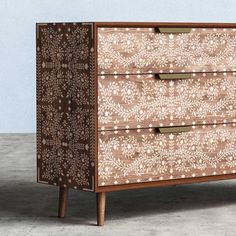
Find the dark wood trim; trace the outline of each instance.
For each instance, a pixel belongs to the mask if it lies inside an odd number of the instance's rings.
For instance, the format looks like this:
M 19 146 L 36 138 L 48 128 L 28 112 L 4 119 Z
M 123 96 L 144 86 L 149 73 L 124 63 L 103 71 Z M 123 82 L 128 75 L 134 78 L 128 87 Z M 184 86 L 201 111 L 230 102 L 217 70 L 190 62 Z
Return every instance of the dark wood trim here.
M 96 136 L 95 141 L 95 149 L 96 153 L 95 158 L 95 166 L 94 187 L 94 189 L 95 193 L 98 186 L 98 114 L 97 116 L 98 112 L 98 64 L 97 57 L 98 59 L 97 44 L 97 26 L 94 22 L 94 28 L 93 26 L 94 32 L 94 52 L 95 60 L 94 58 L 95 66 L 94 64 L 95 84 L 96 82 L 95 91 L 95 95 L 96 99 L 95 104 L 95 113 L 96 111 L 95 117 L 96 115 L 95 124 L 96 133 L 95 136 Z
M 64 218 L 66 213 L 67 204 L 68 194 L 69 189 L 66 187 L 59 187 L 59 199 L 58 214 L 58 218 Z
M 39 32 L 38 25 L 40 24 L 36 23 L 35 40 L 35 46 L 36 44 L 35 51 L 36 59 L 35 63 L 36 73 L 35 72 L 36 80 L 36 164 L 36 175 L 37 183 L 39 183 L 40 182 L 39 177 L 38 159 L 38 155 L 40 142 L 39 143 L 38 133 L 40 133 L 40 129 L 39 127 L 40 125 L 39 120 L 39 116 L 37 111 L 39 104 L 38 100 L 39 96 L 38 86 L 41 87 L 41 85 L 38 78 L 39 78 L 38 74 L 40 73 L 39 71 L 39 67 L 37 66 L 38 60 L 38 52 L 37 48 L 38 44 L 38 36 Z
M 231 179 L 235 179 L 236 178 L 236 174 L 227 174 L 223 175 L 207 176 L 202 177 L 188 178 L 178 179 L 168 180 L 158 181 L 139 183 L 133 183 L 120 185 L 104 186 L 100 186 L 96 188 L 96 192 L 106 192 L 123 190 L 136 189 L 151 187 L 158 187 L 175 185 L 184 184 L 200 183 L 201 182 L 215 181 Z
M 236 27 L 236 23 L 214 23 L 196 22 L 95 22 L 95 25 L 98 27 L 143 27 L 186 27 L 205 28 L 234 28 Z
M 97 225 L 99 226 L 103 226 L 104 224 L 105 217 L 105 213 L 106 197 L 106 193 L 104 192 L 98 192 L 96 198 L 97 196 Z

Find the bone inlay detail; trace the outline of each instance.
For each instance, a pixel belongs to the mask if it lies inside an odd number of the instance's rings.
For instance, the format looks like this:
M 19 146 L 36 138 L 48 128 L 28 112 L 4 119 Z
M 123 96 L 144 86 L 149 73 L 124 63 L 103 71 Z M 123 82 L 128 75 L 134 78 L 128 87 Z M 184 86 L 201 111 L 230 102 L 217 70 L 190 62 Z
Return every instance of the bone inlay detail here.
M 125 75 L 117 75 L 115 79 L 113 75 L 99 76 L 98 83 L 98 95 L 99 93 L 98 103 L 99 127 L 103 129 L 132 128 L 149 127 L 150 124 L 154 126 L 185 125 L 208 123 L 221 123 L 232 122 L 236 115 L 236 76 L 232 73 L 218 73 L 214 75 L 211 73 L 192 74 L 191 79 L 181 80 L 156 80 L 154 75 L 130 75 L 127 79 Z
M 159 134 L 154 131 L 142 130 L 138 133 L 134 130 L 130 130 L 129 134 L 126 134 L 125 131 L 119 131 L 118 135 L 110 131 L 106 131 L 106 135 L 100 134 L 99 139 L 98 171 L 99 179 L 99 185 L 113 185 L 115 180 L 117 184 L 122 184 L 140 182 L 155 181 L 171 179 L 194 177 L 221 174 L 234 173 L 236 166 L 236 132 L 235 127 L 231 124 L 226 125 L 218 125 L 214 127 L 206 124 L 205 128 L 199 126 L 189 132 L 174 134 Z
M 204 30 L 200 28 L 191 30 L 191 33 L 170 34 L 156 33 L 153 27 L 151 30 L 147 28 L 130 28 L 127 30 L 124 28 L 106 28 L 104 29 L 98 28 L 98 68 L 100 74 L 126 73 L 127 69 L 130 73 L 147 73 L 151 70 L 154 72 L 164 72 L 201 71 L 214 71 L 235 70 L 236 66 L 236 59 L 235 55 L 236 45 L 236 34 L 235 29 L 215 29 L 209 28 Z

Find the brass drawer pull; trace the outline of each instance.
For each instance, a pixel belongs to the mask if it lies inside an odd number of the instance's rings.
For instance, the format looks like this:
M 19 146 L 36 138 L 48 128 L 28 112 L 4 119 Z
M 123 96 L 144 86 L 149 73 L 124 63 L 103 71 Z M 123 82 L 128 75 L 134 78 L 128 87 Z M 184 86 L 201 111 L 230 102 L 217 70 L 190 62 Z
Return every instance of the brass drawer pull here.
M 176 126 L 174 127 L 162 127 L 156 128 L 156 131 L 159 133 L 176 133 L 189 132 L 191 130 L 191 126 Z
M 191 28 L 171 28 L 165 27 L 163 28 L 155 28 L 155 31 L 158 33 L 163 33 L 176 34 L 185 33 L 189 33 L 191 32 Z
M 190 79 L 191 77 L 191 73 L 172 73 L 166 74 L 168 73 L 164 74 L 166 73 L 162 74 L 156 74 L 156 78 L 163 80 L 169 80 L 184 79 Z

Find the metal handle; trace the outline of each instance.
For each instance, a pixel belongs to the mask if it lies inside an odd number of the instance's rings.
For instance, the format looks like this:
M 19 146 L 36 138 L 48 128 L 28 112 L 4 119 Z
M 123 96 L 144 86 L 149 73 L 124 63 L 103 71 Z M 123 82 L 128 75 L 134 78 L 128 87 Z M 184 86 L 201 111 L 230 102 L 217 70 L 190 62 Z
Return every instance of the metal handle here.
M 156 74 L 156 78 L 163 80 L 169 80 L 184 79 L 190 79 L 191 77 L 191 73 L 173 73 L 167 74 L 163 73 L 165 74 Z
M 156 131 L 159 133 L 176 133 L 189 132 L 191 130 L 191 126 L 176 126 L 174 127 L 160 127 L 156 128 Z
M 189 33 L 191 32 L 191 28 L 172 28 L 164 27 L 166 28 L 161 28 L 157 27 L 159 28 L 155 28 L 155 30 L 157 33 L 161 33 L 176 34 L 185 33 Z

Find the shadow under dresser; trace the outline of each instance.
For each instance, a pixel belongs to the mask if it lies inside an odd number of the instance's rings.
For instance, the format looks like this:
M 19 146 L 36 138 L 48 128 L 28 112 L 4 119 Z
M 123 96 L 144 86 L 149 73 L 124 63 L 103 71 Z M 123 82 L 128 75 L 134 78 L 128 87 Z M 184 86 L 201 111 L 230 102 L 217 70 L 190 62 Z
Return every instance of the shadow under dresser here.
M 69 188 L 95 192 L 97 196 L 97 225 L 104 225 L 106 192 L 120 190 L 192 183 L 236 178 L 236 24 L 200 23 L 97 23 L 38 23 L 36 35 L 37 45 L 37 160 L 38 182 L 59 186 L 59 217 L 64 218 Z

